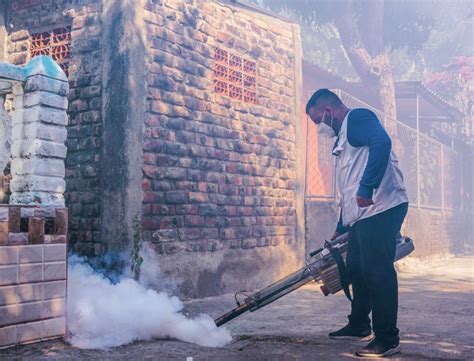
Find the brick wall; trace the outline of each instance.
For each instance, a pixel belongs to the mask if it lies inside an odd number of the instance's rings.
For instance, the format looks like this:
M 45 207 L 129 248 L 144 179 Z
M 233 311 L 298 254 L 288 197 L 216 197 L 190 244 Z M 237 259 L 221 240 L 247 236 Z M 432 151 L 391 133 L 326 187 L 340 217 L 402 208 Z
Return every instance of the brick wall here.
M 187 258 L 199 263 L 191 268 L 194 276 L 181 276 L 183 294 L 195 295 L 198 288 L 208 295 L 237 288 L 244 283 L 233 272 L 238 261 L 253 272 L 253 280 L 247 286 L 253 288 L 291 270 L 298 264 L 303 244 L 297 241 L 302 220 L 295 215 L 300 212 L 297 173 L 297 99 L 301 81 L 298 26 L 288 22 L 244 8 L 238 4 L 227 5 L 223 2 L 171 0 L 110 1 L 103 4 L 98 0 L 16 0 L 9 4 L 7 14 L 13 27 L 8 30 L 8 57 L 15 65 L 28 62 L 30 47 L 29 34 L 51 30 L 61 26 L 71 26 L 71 44 L 69 66 L 70 96 L 66 168 L 66 205 L 69 210 L 69 230 L 71 249 L 87 255 L 98 255 L 104 252 L 101 242 L 120 252 L 130 246 L 132 232 L 131 217 L 142 211 L 143 237 L 152 243 L 163 258 L 159 263 L 172 277 L 182 273 L 172 267 L 185 264 Z M 215 49 L 227 52 L 241 61 L 242 88 L 222 95 L 215 91 Z M 207 256 L 216 262 L 212 267 L 203 267 Z M 147 81 L 135 81 L 145 74 Z M 249 83 L 248 74 L 256 78 Z
M 166 268 L 174 255 L 184 263 L 187 256 L 205 260 L 203 253 L 224 253 L 230 250 L 244 250 L 251 253 L 263 248 L 281 249 L 295 243 L 296 214 L 295 210 L 296 156 L 295 121 L 295 56 L 294 31 L 291 24 L 271 17 L 209 1 L 186 2 L 185 1 L 148 1 L 145 7 L 145 23 L 149 54 L 147 88 L 147 113 L 144 132 L 143 203 L 143 229 L 145 239 L 152 242 L 158 252 L 164 256 L 162 265 Z M 238 100 L 214 92 L 214 58 L 216 47 L 247 61 L 256 63 L 256 104 Z M 198 265 L 195 271 L 199 273 L 206 266 Z M 267 275 L 272 274 L 272 267 L 267 264 Z M 214 282 L 225 288 L 220 279 Z
M 66 168 L 66 204 L 70 210 L 69 215 L 71 248 L 85 254 L 92 255 L 100 250 L 99 246 L 100 184 L 99 171 L 100 167 L 101 125 L 101 34 L 100 22 L 101 2 L 93 0 L 48 0 L 38 1 L 15 0 L 8 3 L 7 10 L 7 23 L 14 26 L 8 28 L 7 60 L 16 65 L 24 65 L 30 59 L 30 34 L 51 30 L 64 26 L 71 26 L 71 42 L 69 66 L 69 81 L 70 85 L 69 102 L 69 117 Z

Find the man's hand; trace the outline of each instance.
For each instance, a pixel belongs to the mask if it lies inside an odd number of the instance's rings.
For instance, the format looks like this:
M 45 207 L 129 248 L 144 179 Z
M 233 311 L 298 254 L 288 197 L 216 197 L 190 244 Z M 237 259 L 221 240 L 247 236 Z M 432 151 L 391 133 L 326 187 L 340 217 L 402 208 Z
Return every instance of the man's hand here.
M 332 235 L 330 239 L 331 241 L 337 238 L 340 234 L 339 232 L 335 231 L 333 235 Z
M 373 200 L 370 198 L 366 198 L 358 196 L 357 197 L 356 202 L 357 200 L 357 204 L 360 208 L 364 208 L 374 204 Z

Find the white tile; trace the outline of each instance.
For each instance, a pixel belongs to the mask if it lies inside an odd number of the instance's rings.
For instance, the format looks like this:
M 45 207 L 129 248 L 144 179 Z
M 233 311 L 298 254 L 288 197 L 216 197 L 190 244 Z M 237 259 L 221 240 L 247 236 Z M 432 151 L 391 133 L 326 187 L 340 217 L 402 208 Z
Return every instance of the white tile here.
M 66 321 L 65 317 L 61 317 L 57 318 L 54 318 L 42 321 L 43 323 L 43 335 L 42 335 L 44 339 L 53 337 L 62 336 L 66 334 Z
M 65 313 L 66 305 L 65 298 L 58 298 L 56 299 L 48 300 L 43 302 L 43 306 L 41 314 L 42 319 L 65 316 Z
M 16 265 L 11 265 L 7 266 L 0 266 L 0 286 L 17 284 L 18 275 L 17 274 L 18 270 Z
M 43 287 L 43 299 L 46 300 L 56 298 L 61 298 L 66 296 L 66 280 L 59 280 L 61 281 L 44 282 Z
M 16 344 L 17 340 L 17 333 L 16 326 L 14 325 L 12 326 L 4 327 L 0 327 L 0 347 L 3 347 Z
M 43 325 L 41 320 L 36 322 L 31 322 L 17 325 L 17 342 L 20 343 L 29 342 L 41 339 L 43 332 Z
M 8 305 L 12 305 L 18 303 L 19 301 L 18 290 L 18 286 L 16 285 L 12 285 L 14 286 L 6 286 L 0 287 L 0 306 Z
M 0 265 L 4 265 L 17 264 L 18 262 L 18 246 L 0 246 Z
M 66 259 L 66 244 L 48 244 L 44 245 L 44 260 L 45 262 L 56 261 L 65 261 Z
M 18 286 L 18 296 L 20 300 L 20 302 L 24 302 L 41 301 L 43 298 L 43 283 L 39 282 L 40 283 L 32 283 L 22 284 Z
M 19 263 L 38 263 L 43 261 L 43 245 L 26 245 L 24 246 L 18 246 L 18 255 Z
M 31 303 L 26 303 L 18 304 L 19 310 L 19 314 L 17 318 L 17 322 L 19 323 L 30 322 L 40 320 L 42 319 L 42 306 L 43 308 L 42 302 L 29 302 Z
M 51 263 L 44 263 L 44 281 L 61 280 L 66 279 L 66 262 L 55 262 Z
M 0 326 L 10 325 L 18 323 L 19 318 L 21 314 L 21 307 L 18 305 L 10 305 L 8 306 L 0 306 Z
M 40 264 L 29 264 L 19 265 L 18 268 L 18 282 L 20 283 L 24 283 L 39 282 L 43 280 L 43 263 L 38 263 Z

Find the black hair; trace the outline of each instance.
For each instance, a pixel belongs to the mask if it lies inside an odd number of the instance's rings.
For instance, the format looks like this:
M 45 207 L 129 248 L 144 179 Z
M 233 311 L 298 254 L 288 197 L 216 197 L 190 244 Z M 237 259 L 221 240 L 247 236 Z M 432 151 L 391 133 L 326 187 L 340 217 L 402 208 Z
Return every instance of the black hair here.
M 324 101 L 325 104 L 329 105 L 338 106 L 343 104 L 339 97 L 333 92 L 327 89 L 319 89 L 311 96 L 306 105 L 306 114 L 309 114 L 310 109 L 315 106 L 317 102 Z

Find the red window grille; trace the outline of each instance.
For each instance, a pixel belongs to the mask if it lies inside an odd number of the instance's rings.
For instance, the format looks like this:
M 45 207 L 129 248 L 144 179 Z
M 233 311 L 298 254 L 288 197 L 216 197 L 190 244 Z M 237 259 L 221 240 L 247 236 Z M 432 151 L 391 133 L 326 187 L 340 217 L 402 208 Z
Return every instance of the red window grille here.
M 30 34 L 30 54 L 31 58 L 40 55 L 49 55 L 55 60 L 68 77 L 69 73 L 70 47 L 71 39 L 71 26 L 66 26 L 47 31 Z
M 217 94 L 229 97 L 232 99 L 252 104 L 257 104 L 257 66 L 256 62 L 243 58 L 226 50 L 219 48 L 215 48 L 214 55 L 214 90 Z

